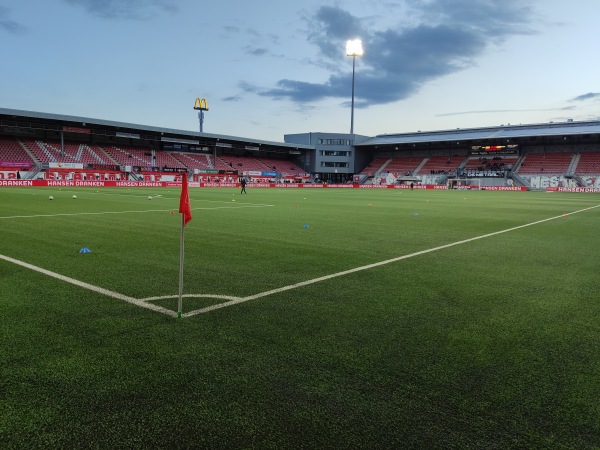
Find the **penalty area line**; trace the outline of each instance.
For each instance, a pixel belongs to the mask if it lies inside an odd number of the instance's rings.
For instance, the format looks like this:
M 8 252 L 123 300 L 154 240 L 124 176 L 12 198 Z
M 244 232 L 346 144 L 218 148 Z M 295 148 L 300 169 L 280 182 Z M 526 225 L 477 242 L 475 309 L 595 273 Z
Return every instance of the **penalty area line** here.
M 428 249 L 374 263 L 335 273 L 312 279 L 245 297 L 235 299 L 222 303 L 209 306 L 182 314 L 182 317 L 188 317 L 205 313 L 218 309 L 230 306 L 298 288 L 369 269 L 430 253 L 502 234 L 547 222 L 600 207 L 600 205 L 595 205 L 590 207 L 548 218 L 502 230 L 462 240 Z
M 140 307 L 152 310 L 173 317 L 178 317 L 177 313 L 171 310 L 149 303 L 106 289 L 78 280 L 42 268 L 13 258 L 0 254 L 0 259 L 20 266 L 68 283 L 112 298 L 130 303 Z

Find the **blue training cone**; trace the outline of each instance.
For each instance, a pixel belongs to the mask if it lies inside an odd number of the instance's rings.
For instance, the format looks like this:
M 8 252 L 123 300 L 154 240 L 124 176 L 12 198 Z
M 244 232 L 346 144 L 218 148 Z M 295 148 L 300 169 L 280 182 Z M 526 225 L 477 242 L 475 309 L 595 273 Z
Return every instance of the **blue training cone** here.
M 306 229 L 310 227 L 308 226 L 310 225 L 306 224 L 302 227 Z
M 89 248 L 85 247 L 83 248 L 78 252 L 81 253 L 89 253 L 91 252 Z

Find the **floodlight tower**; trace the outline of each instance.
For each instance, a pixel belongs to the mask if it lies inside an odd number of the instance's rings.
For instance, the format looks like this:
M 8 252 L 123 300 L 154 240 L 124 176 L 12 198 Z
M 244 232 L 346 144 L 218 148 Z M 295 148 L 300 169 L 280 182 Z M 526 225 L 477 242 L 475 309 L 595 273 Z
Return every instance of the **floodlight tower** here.
M 352 89 L 351 112 L 351 121 L 350 134 L 354 136 L 354 101 L 355 79 L 355 64 L 356 56 L 363 56 L 364 52 L 363 53 L 362 42 L 360 39 L 355 39 L 346 41 L 346 56 L 353 56 L 352 79 Z
M 202 134 L 203 130 L 204 112 L 209 110 L 207 102 L 205 98 L 199 99 L 201 98 L 197 98 L 195 102 L 194 109 L 194 110 L 198 110 L 199 126 L 199 130 Z

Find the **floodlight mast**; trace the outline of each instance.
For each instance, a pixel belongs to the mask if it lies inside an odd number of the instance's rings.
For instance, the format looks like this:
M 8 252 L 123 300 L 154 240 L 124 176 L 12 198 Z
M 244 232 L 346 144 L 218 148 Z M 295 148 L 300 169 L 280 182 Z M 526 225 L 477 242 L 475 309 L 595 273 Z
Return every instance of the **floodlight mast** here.
M 356 56 L 363 56 L 364 52 L 363 53 L 362 42 L 360 39 L 353 39 L 346 42 L 346 56 L 353 56 L 352 77 L 352 86 L 351 109 L 351 120 L 350 133 L 353 137 L 354 133 L 354 108 L 355 86 L 355 64 Z

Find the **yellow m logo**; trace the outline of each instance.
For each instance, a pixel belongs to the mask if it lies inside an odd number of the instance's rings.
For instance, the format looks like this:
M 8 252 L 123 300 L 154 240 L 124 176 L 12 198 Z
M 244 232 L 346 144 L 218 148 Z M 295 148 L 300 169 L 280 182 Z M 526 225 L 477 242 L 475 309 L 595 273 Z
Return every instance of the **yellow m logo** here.
M 195 102 L 194 107 L 195 110 L 199 110 L 208 111 L 208 105 L 206 99 L 202 98 L 203 99 L 197 98 Z

